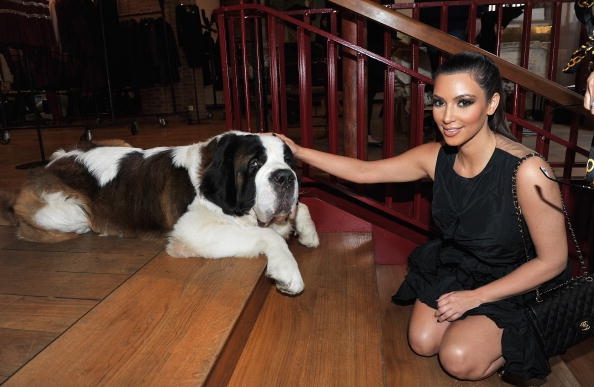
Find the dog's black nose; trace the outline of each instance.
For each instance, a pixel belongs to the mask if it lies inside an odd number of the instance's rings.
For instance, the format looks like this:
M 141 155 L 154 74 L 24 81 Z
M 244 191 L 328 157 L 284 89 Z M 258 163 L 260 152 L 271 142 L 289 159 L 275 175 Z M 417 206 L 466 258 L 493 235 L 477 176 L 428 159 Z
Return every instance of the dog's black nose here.
M 292 186 L 295 182 L 295 176 L 292 170 L 288 169 L 281 169 L 273 172 L 270 177 L 270 181 L 276 186 L 285 187 Z

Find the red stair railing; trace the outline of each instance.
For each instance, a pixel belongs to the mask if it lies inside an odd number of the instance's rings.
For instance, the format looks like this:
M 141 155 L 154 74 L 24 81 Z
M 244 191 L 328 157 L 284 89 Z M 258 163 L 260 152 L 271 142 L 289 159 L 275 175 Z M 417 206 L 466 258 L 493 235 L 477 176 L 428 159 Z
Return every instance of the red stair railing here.
M 336 0 L 343 8 L 282 12 L 256 4 L 245 4 L 220 8 L 216 11 L 222 60 L 227 128 L 255 132 L 276 131 L 288 134 L 307 146 L 360 158 L 388 157 L 423 142 L 430 117 L 426 117 L 424 100 L 425 88 L 433 82 L 420 71 L 421 45 L 428 44 L 439 48 L 442 56 L 462 50 L 483 50 L 446 34 L 447 22 L 442 22 L 440 31 L 418 22 L 421 7 L 441 6 L 442 20 L 446 20 L 448 6 L 469 5 L 469 26 L 475 25 L 478 6 L 494 5 L 500 27 L 503 7 L 512 5 L 510 0 L 464 0 L 443 2 L 392 4 L 387 8 L 365 0 Z M 565 148 L 564 160 L 549 160 L 552 166 L 561 169 L 564 179 L 572 178 L 572 168 L 584 166 L 588 151 L 576 144 L 578 131 L 585 121 L 580 106 L 581 96 L 554 82 L 560 59 L 557 55 L 560 31 L 558 27 L 564 3 L 572 4 L 573 0 L 546 0 L 537 2 L 549 4 L 552 23 L 546 78 L 535 75 L 527 70 L 530 58 L 531 11 L 536 2 L 523 2 L 524 12 L 520 45 L 520 65 L 516 66 L 492 55 L 502 70 L 502 75 L 512 86 L 508 118 L 518 139 L 524 141 L 529 133 L 536 134 L 534 149 L 548 158 L 550 143 L 556 143 Z M 370 185 L 364 186 L 351 184 L 303 167 L 304 180 L 318 182 L 385 216 L 425 232 L 432 231 L 430 215 L 430 188 L 424 183 Z M 367 144 L 368 125 L 366 87 L 368 65 L 372 60 L 384 65 L 383 128 L 383 146 L 381 152 L 371 151 Z M 404 119 L 395 112 L 397 75 L 407 75 L 410 79 L 410 121 L 402 133 L 394 125 Z M 385 25 L 383 54 L 375 53 L 366 48 L 364 37 L 367 23 L 373 21 Z M 412 37 L 409 65 L 405 66 L 392 56 L 393 37 L 395 30 Z M 552 134 L 553 110 L 566 105 L 572 117 L 568 139 Z M 527 113 L 528 94 L 543 101 L 544 113 L 542 121 L 531 119 Z M 594 227 L 591 221 L 594 205 L 591 199 L 582 199 L 588 216 L 581 228 L 586 230 L 583 240 L 589 240 Z M 502 28 L 496 27 L 496 54 L 500 51 Z M 322 117 L 315 117 L 314 103 L 324 105 Z M 474 28 L 470 28 L 468 36 L 469 43 L 476 39 Z M 413 14 L 411 19 L 399 12 L 407 9 Z M 319 67 L 322 63 L 325 67 L 320 81 Z M 354 64 L 346 67 L 347 60 Z

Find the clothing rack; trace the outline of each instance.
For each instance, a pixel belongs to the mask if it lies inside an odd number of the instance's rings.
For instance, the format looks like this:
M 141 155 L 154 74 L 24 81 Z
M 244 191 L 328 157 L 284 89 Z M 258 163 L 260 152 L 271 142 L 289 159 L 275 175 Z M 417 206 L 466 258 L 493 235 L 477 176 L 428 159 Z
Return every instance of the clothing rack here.
M 9 144 L 11 139 L 11 131 L 18 130 L 29 130 L 34 129 L 36 132 L 40 156 L 39 160 L 15 166 L 18 169 L 29 169 L 45 165 L 49 162 L 46 157 L 42 131 L 46 129 L 59 128 L 83 128 L 83 133 L 80 138 L 92 140 L 92 132 L 91 127 L 87 123 L 73 124 L 53 124 L 44 120 L 40 112 L 34 104 L 27 102 L 27 107 L 35 117 L 34 121 L 13 125 L 9 124 L 5 108 L 5 104 L 7 93 L 0 94 L 0 144 L 5 145 Z M 29 94 L 38 93 L 35 91 L 27 90 L 22 92 Z
M 217 101 L 217 97 L 216 93 L 218 80 L 216 76 L 217 72 L 217 67 L 214 58 L 217 52 L 211 52 L 208 65 L 209 65 L 211 74 L 214 74 L 215 76 L 212 83 L 212 88 L 213 104 L 206 106 L 209 116 L 212 117 L 211 110 L 216 110 L 224 108 L 224 105 L 219 105 Z M 214 18 L 209 20 L 204 9 L 202 9 L 201 12 L 202 27 L 208 34 L 210 39 L 212 39 L 212 33 L 218 34 L 218 31 L 213 27 L 216 22 Z
M 137 114 L 134 116 L 157 116 L 157 122 L 164 128 L 167 124 L 165 116 L 186 114 L 187 118 L 188 124 L 193 123 L 191 117 L 191 110 L 185 110 L 182 111 L 178 110 L 173 79 L 174 78 L 172 58 L 170 56 L 169 45 L 169 41 L 167 37 L 166 31 L 163 31 L 163 43 L 165 48 L 167 71 L 170 80 L 169 85 L 170 96 L 172 108 L 172 112 L 162 112 L 147 114 Z M 160 16 L 165 24 L 167 21 L 166 14 L 164 6 L 164 2 L 159 1 L 159 10 L 153 11 L 126 13 L 121 14 L 118 10 L 118 19 L 134 19 L 153 16 Z M 195 78 L 194 79 L 193 85 L 194 89 L 194 105 L 196 112 L 196 122 L 200 122 L 199 114 L 197 109 L 198 103 L 198 96 Z M 133 135 L 138 131 L 138 121 L 133 120 L 130 128 Z M 108 50 L 105 46 L 105 61 L 109 69 Z M 110 85 L 110 102 L 113 107 L 113 89 Z M 116 119 L 115 109 L 112 109 L 112 119 Z M 108 76 L 109 83 L 111 83 L 111 76 Z M 105 21 L 101 20 L 102 26 Z M 105 38 L 103 43 L 106 44 Z M 137 88 L 141 89 L 142 87 Z
M 15 77 L 11 80 L 15 82 L 10 89 L 0 91 L 0 144 L 5 145 L 10 144 L 12 137 L 11 132 L 17 130 L 35 130 L 40 154 L 40 160 L 16 166 L 17 169 L 29 169 L 47 164 L 47 160 L 44 145 L 43 130 L 59 128 L 83 128 L 82 138 L 92 138 L 91 126 L 88 120 L 76 124 L 60 122 L 55 119 L 56 111 L 52 111 L 51 106 L 47 106 L 52 113 L 52 119 L 42 116 L 44 109 L 37 105 L 43 106 L 43 102 L 37 103 L 36 98 L 44 95 L 44 101 L 51 105 L 50 100 L 58 92 L 45 84 L 42 88 L 33 78 L 39 79 L 40 75 L 34 76 L 31 69 L 31 59 L 26 54 L 26 50 L 32 48 L 25 44 L 8 43 L 0 46 L 5 48 L 7 53 L 11 50 L 16 50 L 19 54 L 6 57 L 15 67 L 11 70 L 16 70 L 20 78 Z M 63 64 L 64 58 L 60 57 L 53 65 L 58 63 Z M 55 55 L 51 50 L 43 53 Z M 59 109 L 55 105 L 54 110 Z
M 162 6 L 160 11 L 143 12 L 139 13 L 133 13 L 121 15 L 118 12 L 119 19 L 126 18 L 136 18 L 140 17 L 149 16 L 160 15 L 165 22 L 165 12 Z M 171 102 L 172 104 L 173 114 L 177 114 L 177 103 L 175 94 L 175 90 L 172 82 L 170 82 L 169 89 L 170 87 Z M 169 75 L 172 79 L 171 61 L 169 57 L 168 47 L 168 41 L 165 35 L 163 37 L 163 42 L 166 48 L 168 70 Z M 107 49 L 105 50 L 106 56 L 106 63 L 107 61 Z M 158 115 L 162 115 L 166 113 L 158 113 Z M 114 98 L 111 95 L 110 98 Z M 107 78 L 110 79 L 110 77 Z
M 13 119 L 12 105 L 7 109 L 11 111 L 5 113 L 3 101 L 8 99 L 12 104 L 14 97 L 0 92 L 0 144 L 10 144 L 12 130 L 31 129 L 36 130 L 41 160 L 30 165 L 47 163 L 44 147 L 43 129 L 78 127 L 84 129 L 81 138 L 92 139 L 93 130 L 107 124 L 114 124 L 118 119 L 131 118 L 130 129 L 133 135 L 137 133 L 139 124 L 135 117 L 140 116 L 156 116 L 158 124 L 165 128 L 167 124 L 166 116 L 188 114 L 188 123 L 199 122 L 198 95 L 195 70 L 192 71 L 195 109 L 180 110 L 176 98 L 174 82 L 177 77 L 174 61 L 178 60 L 170 56 L 171 29 L 166 17 L 167 11 L 162 1 L 158 1 L 160 9 L 148 12 L 119 13 L 117 2 L 109 3 L 105 0 L 92 0 L 98 12 L 96 22 L 100 28 L 95 30 L 100 38 L 94 39 L 97 54 L 101 77 L 97 78 L 91 88 L 87 88 L 87 84 L 77 85 L 77 81 L 72 85 L 74 89 L 65 84 L 59 84 L 48 89 L 35 89 L 14 91 L 19 93 L 43 94 L 51 108 L 49 112 L 54 115 L 50 119 L 40 116 L 41 111 L 36 112 L 33 105 L 27 107 L 27 121 Z M 128 107 L 140 103 L 138 98 L 128 101 L 123 98 L 124 104 L 118 108 L 114 99 L 116 90 L 121 93 L 127 93 L 127 90 L 117 90 L 123 83 L 117 81 L 126 78 L 114 72 L 123 70 L 112 68 L 110 60 L 116 56 L 110 54 L 108 44 L 118 38 L 117 28 L 110 28 L 124 19 L 148 17 L 160 17 L 164 25 L 159 25 L 160 30 L 155 31 L 159 40 L 162 34 L 163 40 L 159 47 L 167 47 L 167 58 L 159 62 L 163 81 L 156 87 L 168 85 L 172 109 L 166 112 L 153 112 L 149 114 L 134 114 L 127 117 Z M 71 99 L 68 111 L 59 108 L 58 100 L 65 101 Z M 137 89 L 128 88 L 131 94 L 146 86 L 141 85 Z M 200 25 L 201 31 L 206 26 Z M 196 109 L 196 116 L 191 116 Z M 74 107 L 80 105 L 80 110 Z

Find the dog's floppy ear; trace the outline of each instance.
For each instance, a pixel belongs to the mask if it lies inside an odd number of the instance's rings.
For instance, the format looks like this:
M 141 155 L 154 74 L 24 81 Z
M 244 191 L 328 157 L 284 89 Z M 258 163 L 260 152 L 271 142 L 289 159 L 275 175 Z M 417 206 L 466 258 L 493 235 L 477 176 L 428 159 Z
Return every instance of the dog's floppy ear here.
M 203 159 L 202 182 L 200 186 L 200 190 L 204 197 L 219 206 L 220 206 L 224 213 L 230 215 L 245 215 L 252 206 L 246 207 L 246 203 L 239 203 L 241 195 L 238 195 L 236 164 L 235 160 L 239 145 L 238 136 L 234 134 L 226 134 L 210 141 L 206 146 L 203 155 Z
M 295 171 L 297 167 L 297 163 L 293 153 L 290 148 L 287 144 L 283 144 L 283 146 L 284 160 L 291 169 Z

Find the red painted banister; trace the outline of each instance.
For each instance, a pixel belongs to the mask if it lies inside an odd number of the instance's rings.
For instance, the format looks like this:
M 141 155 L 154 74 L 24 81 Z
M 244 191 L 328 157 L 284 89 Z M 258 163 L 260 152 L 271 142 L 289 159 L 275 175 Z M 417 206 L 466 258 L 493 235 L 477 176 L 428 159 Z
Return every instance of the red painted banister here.
M 493 4 L 500 25 L 504 7 L 517 3 L 507 0 L 468 0 L 392 4 L 386 7 L 364 0 L 335 0 L 340 5 L 351 5 L 358 10 L 359 16 L 343 8 L 280 12 L 255 3 L 224 7 L 216 10 L 221 48 L 227 124 L 228 128 L 252 131 L 280 131 L 293 137 L 303 145 L 366 159 L 391 156 L 424 142 L 431 133 L 430 110 L 425 108 L 425 88 L 433 82 L 422 70 L 423 40 L 439 47 L 442 58 L 450 52 L 465 50 L 483 51 L 473 45 L 454 38 L 443 31 L 447 30 L 447 22 L 440 24 L 441 32 L 418 22 L 421 7 L 442 6 L 442 15 L 446 15 L 449 6 L 469 5 L 469 27 L 475 26 L 478 7 Z M 519 67 L 486 52 L 500 67 L 511 88 L 508 118 L 515 136 L 524 141 L 528 132 L 536 135 L 534 148 L 547 157 L 551 142 L 566 148 L 563 160 L 548 160 L 554 168 L 562 168 L 564 178 L 570 178 L 572 168 L 584 164 L 575 160 L 576 155 L 588 156 L 587 150 L 577 145 L 581 106 L 574 109 L 576 118 L 570 127 L 568 139 L 552 133 L 553 115 L 560 105 L 578 105 L 582 97 L 554 82 L 558 65 L 559 27 L 562 4 L 572 4 L 574 0 L 544 0 L 538 4 L 549 3 L 553 22 L 545 79 L 527 71 L 531 52 L 530 30 L 531 11 L 536 2 L 521 2 L 525 9 L 519 48 Z M 430 201 L 423 183 L 360 186 L 340 181 L 304 166 L 303 175 L 306 182 L 315 181 L 336 189 L 356 202 L 420 230 L 431 231 Z M 370 75 L 383 77 L 383 107 L 382 132 L 383 148 L 375 150 L 366 144 L 369 127 L 366 86 Z M 378 53 L 367 48 L 365 37 L 370 15 L 377 23 L 402 28 L 398 31 L 413 37 L 406 63 L 392 54 L 394 29 L 387 27 L 383 33 L 383 49 Z M 527 105 L 533 107 L 541 100 L 544 111 L 542 120 L 529 119 Z M 384 69 L 381 74 L 369 74 L 368 67 L 371 62 L 379 63 Z M 500 53 L 503 28 L 496 27 L 496 52 Z M 468 32 L 469 43 L 476 40 L 475 27 Z M 412 10 L 412 20 L 397 11 Z M 411 79 L 406 85 L 401 82 L 403 75 Z M 350 70 L 343 65 L 349 61 L 353 64 Z M 349 78 L 345 79 L 345 71 L 350 71 Z M 353 132 L 347 131 L 346 120 Z M 320 73 L 320 64 L 327 67 Z M 397 114 L 396 105 L 402 108 Z

